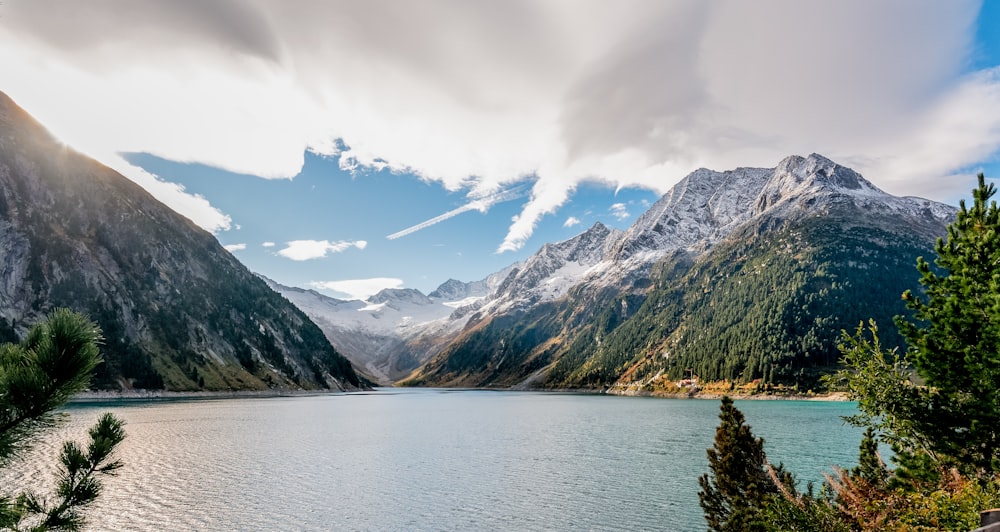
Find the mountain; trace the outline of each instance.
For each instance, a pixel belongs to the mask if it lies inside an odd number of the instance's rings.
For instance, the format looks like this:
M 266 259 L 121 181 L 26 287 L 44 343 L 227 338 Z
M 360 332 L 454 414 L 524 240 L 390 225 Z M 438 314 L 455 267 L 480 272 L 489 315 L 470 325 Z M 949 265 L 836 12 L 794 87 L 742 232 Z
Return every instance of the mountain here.
M 365 301 L 354 300 L 348 301 L 328 297 L 311 290 L 285 286 L 265 278 L 269 286 L 297 306 L 317 324 L 334 347 L 373 380 L 381 384 L 390 384 L 408 375 L 437 353 L 459 334 L 474 310 L 506 275 L 506 271 L 469 284 L 451 278 L 427 296 L 414 289 L 385 289 Z
M 94 386 L 118 389 L 144 388 L 232 390 L 279 388 L 356 388 L 363 385 L 347 360 L 336 352 L 307 316 L 271 289 L 220 246 L 214 237 L 168 208 L 122 175 L 64 146 L 5 95 L 0 92 L 0 340 L 13 341 L 54 308 L 65 306 L 87 314 L 101 326 L 105 339 L 102 351 L 105 361 L 97 370 Z
M 568 289 L 583 279 L 600 271 L 603 264 L 602 259 L 610 250 L 609 246 L 621 236 L 621 232 L 597 223 L 582 234 L 562 242 L 553 244 L 546 244 L 534 255 L 511 270 L 492 297 L 489 306 L 492 312 L 504 312 L 521 308 L 528 308 L 539 303 L 557 299 L 565 294 Z
M 842 329 L 853 330 L 862 319 L 874 318 L 884 326 L 884 339 L 889 346 L 902 341 L 890 330 L 892 316 L 906 312 L 899 296 L 904 289 L 917 287 L 916 256 L 932 256 L 934 243 L 954 216 L 955 208 L 923 199 L 894 197 L 880 190 L 856 172 L 816 154 L 784 158 L 774 169 L 744 168 L 723 172 L 701 169 L 686 176 L 623 233 L 599 225 L 568 241 L 547 246 L 515 268 L 467 321 L 462 332 L 407 381 L 410 385 L 649 389 L 680 378 L 688 370 L 704 379 L 814 386 L 816 376 L 837 363 L 836 343 Z

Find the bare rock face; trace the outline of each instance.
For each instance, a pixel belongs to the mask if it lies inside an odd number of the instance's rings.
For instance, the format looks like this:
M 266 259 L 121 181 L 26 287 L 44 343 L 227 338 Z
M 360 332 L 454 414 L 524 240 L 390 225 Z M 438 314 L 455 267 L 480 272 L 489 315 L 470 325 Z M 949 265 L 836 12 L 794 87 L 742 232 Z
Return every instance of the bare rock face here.
M 17 336 L 55 307 L 68 307 L 88 314 L 105 332 L 104 363 L 99 367 L 95 385 L 105 388 L 147 388 L 232 390 L 278 388 L 352 388 L 362 385 L 349 363 L 332 348 L 315 324 L 224 250 L 214 237 L 156 200 L 142 188 L 116 172 L 58 143 L 45 129 L 0 92 L 0 335 Z

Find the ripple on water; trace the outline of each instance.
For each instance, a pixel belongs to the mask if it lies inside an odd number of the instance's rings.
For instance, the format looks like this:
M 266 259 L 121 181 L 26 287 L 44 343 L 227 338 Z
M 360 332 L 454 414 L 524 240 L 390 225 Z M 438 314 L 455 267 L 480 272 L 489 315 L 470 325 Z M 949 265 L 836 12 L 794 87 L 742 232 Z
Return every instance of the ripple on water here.
M 553 394 L 401 390 L 390 394 L 126 403 L 73 406 L 69 423 L 33 450 L 26 461 L 45 466 L 44 477 L 53 476 L 52 461 L 40 457 L 55 456 L 63 438 L 84 439 L 86 429 L 107 409 L 126 419 L 128 436 L 119 453 L 126 465 L 119 477 L 106 481 L 107 490 L 90 514 L 97 530 L 699 530 L 705 527 L 697 501 L 697 479 L 707 468 L 704 450 L 711 445 L 719 407 L 716 401 L 688 401 Z M 831 461 L 818 453 L 844 447 L 849 461 L 861 439 L 858 430 L 843 426 L 838 418 L 854 408 L 845 403 L 816 407 L 817 403 L 763 402 L 753 405 L 740 404 L 757 434 L 766 438 L 769 457 L 813 471 L 815 481 Z M 22 484 L 39 476 L 31 467 L 11 467 L 4 477 Z M 824 435 L 819 446 L 815 434 Z

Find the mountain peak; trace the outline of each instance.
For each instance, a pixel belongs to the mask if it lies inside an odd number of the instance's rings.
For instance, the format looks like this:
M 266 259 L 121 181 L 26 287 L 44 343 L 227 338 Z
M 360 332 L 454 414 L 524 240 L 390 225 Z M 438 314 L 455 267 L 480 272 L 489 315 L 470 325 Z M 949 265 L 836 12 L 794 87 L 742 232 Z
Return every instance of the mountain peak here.
M 780 205 L 791 204 L 807 198 L 814 198 L 819 195 L 825 196 L 882 198 L 888 201 L 892 198 L 852 169 L 840 165 L 823 156 L 814 153 L 807 157 L 795 156 L 786 157 L 776 167 L 754 203 L 754 212 L 758 214 Z
M 428 295 L 430 298 L 447 299 L 459 299 L 466 296 L 468 291 L 467 284 L 454 278 L 449 278 Z
M 553 299 L 563 294 L 565 287 L 578 281 L 587 275 L 590 268 L 600 263 L 610 251 L 624 232 L 610 228 L 599 222 L 586 231 L 564 241 L 544 244 L 537 253 L 511 272 L 497 288 L 496 296 L 525 300 Z
M 730 171 L 721 172 L 705 169 L 696 170 L 682 179 L 665 194 L 630 227 L 615 252 L 616 258 L 622 260 L 637 257 L 650 261 L 669 252 L 714 241 L 728 233 L 728 228 L 745 220 L 750 214 L 750 207 L 760 191 L 773 173 L 772 169 L 750 168 L 738 168 Z
M 472 297 L 484 297 L 491 291 L 491 282 L 487 279 L 470 282 L 463 282 L 452 278 L 446 281 L 428 295 L 429 298 L 452 302 L 459 301 Z
M 783 185 L 787 188 L 789 184 L 800 185 L 804 184 L 839 189 L 843 191 L 851 191 L 883 194 L 883 192 L 852 169 L 842 166 L 819 154 L 814 153 L 805 158 L 795 155 L 787 157 L 779 163 L 774 172 L 774 179 L 784 181 Z
M 420 305 L 426 305 L 433 303 L 428 297 L 418 290 L 410 288 L 404 288 L 400 289 L 394 288 L 387 288 L 380 291 L 369 299 L 369 302 L 373 304 L 395 302 L 407 302 Z

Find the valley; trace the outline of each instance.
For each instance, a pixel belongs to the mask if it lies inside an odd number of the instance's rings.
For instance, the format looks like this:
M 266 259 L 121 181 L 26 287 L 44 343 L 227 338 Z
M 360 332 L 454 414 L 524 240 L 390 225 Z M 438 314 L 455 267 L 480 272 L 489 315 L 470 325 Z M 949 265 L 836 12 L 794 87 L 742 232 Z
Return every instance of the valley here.
M 0 333 L 13 340 L 53 307 L 66 306 L 91 315 L 108 339 L 95 385 L 103 389 L 215 390 L 356 389 L 369 382 L 386 385 L 611 391 L 618 393 L 685 393 L 675 384 L 686 377 L 761 390 L 821 391 L 819 377 L 837 368 L 839 335 L 871 317 L 884 324 L 905 311 L 898 294 L 916 287 L 915 258 L 929 254 L 956 210 L 930 200 L 889 196 L 854 171 L 819 155 L 786 157 L 773 168 L 700 169 L 685 177 L 624 231 L 598 223 L 569 240 L 546 244 L 529 257 L 475 282 L 450 279 L 428 295 L 414 289 L 386 289 L 365 300 L 341 300 L 253 275 L 212 237 L 112 170 L 58 145 L 39 124 L 4 96 L 0 106 L 0 249 L 4 249 L 0 297 Z M 899 337 L 887 330 L 886 344 L 901 346 Z
M 822 390 L 819 377 L 837 368 L 839 335 L 871 317 L 884 324 L 906 311 L 898 295 L 916 287 L 915 258 L 929 255 L 954 213 L 953 207 L 918 198 L 900 198 L 884 193 L 855 172 L 816 154 L 806 157 L 790 156 L 773 169 L 745 168 L 724 172 L 699 170 L 686 177 L 624 232 L 598 224 L 570 240 L 544 245 L 535 255 L 483 280 L 467 284 L 452 280 L 428 296 L 415 291 L 386 290 L 368 301 L 339 301 L 314 292 L 272 285 L 319 324 L 333 344 L 380 382 L 419 386 L 608 390 L 618 393 L 685 394 L 675 383 L 690 375 L 718 384 L 800 393 Z M 891 345 L 902 345 L 898 336 L 888 329 L 885 340 Z

